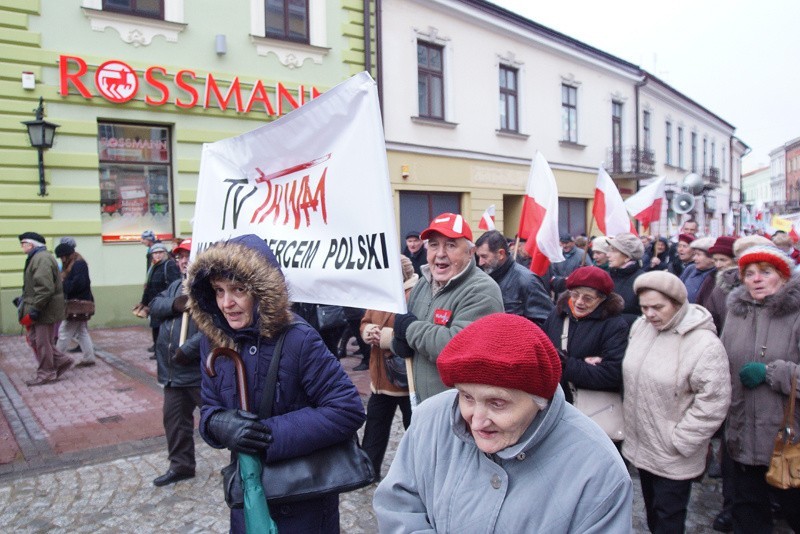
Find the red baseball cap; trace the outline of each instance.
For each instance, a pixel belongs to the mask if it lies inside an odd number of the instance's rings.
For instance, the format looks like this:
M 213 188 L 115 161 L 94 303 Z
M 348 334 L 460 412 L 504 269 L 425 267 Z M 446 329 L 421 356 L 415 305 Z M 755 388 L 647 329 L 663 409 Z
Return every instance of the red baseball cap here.
M 436 232 L 452 239 L 461 238 L 465 238 L 470 241 L 473 241 L 473 235 L 469 225 L 460 214 L 447 213 L 443 213 L 434 218 L 428 227 L 420 233 L 420 238 L 424 240 L 429 238 L 431 233 Z
M 188 251 L 186 252 L 191 252 L 192 240 L 193 239 L 189 238 L 184 240 L 177 246 L 172 250 L 172 254 L 175 255 L 181 250 Z

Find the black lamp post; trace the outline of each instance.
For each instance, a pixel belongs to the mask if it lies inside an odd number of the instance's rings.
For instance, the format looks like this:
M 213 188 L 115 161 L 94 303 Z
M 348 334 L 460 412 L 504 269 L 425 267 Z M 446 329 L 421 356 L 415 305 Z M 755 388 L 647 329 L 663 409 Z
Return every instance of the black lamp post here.
M 27 128 L 31 145 L 38 150 L 39 183 L 40 189 L 39 196 L 47 196 L 44 171 L 43 151 L 48 148 L 52 147 L 54 138 L 55 130 L 59 125 L 43 120 L 44 109 L 43 106 L 43 98 L 40 96 L 38 108 L 33 111 L 36 113 L 35 120 L 22 122 Z

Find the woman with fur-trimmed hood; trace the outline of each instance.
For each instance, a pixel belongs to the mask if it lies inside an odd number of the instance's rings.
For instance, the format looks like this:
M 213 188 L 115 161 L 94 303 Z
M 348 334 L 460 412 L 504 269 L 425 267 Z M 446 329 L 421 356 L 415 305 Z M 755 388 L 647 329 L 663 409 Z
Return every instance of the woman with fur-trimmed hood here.
M 233 362 L 225 357 L 215 361 L 217 376 L 212 378 L 203 372 L 201 391 L 203 404 L 199 429 L 202 437 L 210 446 L 259 455 L 264 463 L 302 456 L 350 438 L 365 420 L 365 414 L 358 392 L 337 360 L 325 346 L 316 330 L 291 312 L 286 284 L 277 261 L 263 239 L 251 234 L 218 243 L 200 254 L 190 267 L 187 285 L 192 316 L 205 335 L 201 345 L 201 357 L 203 362 L 213 348 L 222 346 L 236 349 L 244 362 L 251 408 L 255 412 L 261 404 L 268 369 L 279 334 L 288 328 L 282 351 L 273 406 L 273 416 L 264 420 L 241 411 Z M 316 499 L 270 507 L 270 512 L 281 532 L 339 532 L 338 495 L 334 494 Z M 231 532 L 244 532 L 243 510 L 234 508 L 231 512 Z

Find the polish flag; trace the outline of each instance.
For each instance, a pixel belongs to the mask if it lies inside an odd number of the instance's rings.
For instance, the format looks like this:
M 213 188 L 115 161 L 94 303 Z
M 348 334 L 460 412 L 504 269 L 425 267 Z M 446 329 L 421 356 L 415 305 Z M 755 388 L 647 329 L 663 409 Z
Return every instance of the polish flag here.
M 520 238 L 526 240 L 525 249 L 532 258 L 530 269 L 539 276 L 543 276 L 551 263 L 564 261 L 559 239 L 558 220 L 558 193 L 554 175 L 543 155 L 537 151 L 532 164 L 522 210 L 518 234 Z
M 495 230 L 495 205 L 489 205 L 483 214 L 481 220 L 479 221 L 478 228 L 486 231 Z
M 593 216 L 601 232 L 605 235 L 614 236 L 620 233 L 629 232 L 638 235 L 626 209 L 624 202 L 615 184 L 601 164 L 598 172 L 594 197 Z
M 641 189 L 639 192 L 625 200 L 624 203 L 629 213 L 642 224 L 645 230 L 648 228 L 651 222 L 660 220 L 663 200 L 666 177 L 661 177 L 652 183 Z

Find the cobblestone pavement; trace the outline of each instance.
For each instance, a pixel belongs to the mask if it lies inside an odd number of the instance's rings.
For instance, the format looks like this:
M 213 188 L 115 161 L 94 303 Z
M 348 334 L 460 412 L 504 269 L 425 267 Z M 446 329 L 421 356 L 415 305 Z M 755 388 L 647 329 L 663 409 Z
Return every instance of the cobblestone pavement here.
M 228 463 L 228 453 L 209 448 L 197 437 L 197 477 L 163 488 L 155 488 L 151 482 L 167 468 L 165 445 L 161 423 L 161 393 L 155 381 L 155 367 L 144 347 L 149 346 L 149 331 L 144 328 L 92 330 L 100 361 L 95 367 L 72 370 L 57 384 L 27 389 L 23 380 L 34 371 L 33 357 L 20 337 L 0 336 L 0 531 L 17 533 L 132 532 L 216 533 L 228 530 L 228 511 L 223 502 L 219 469 Z M 694 484 L 687 523 L 688 533 L 714 533 L 710 526 L 722 500 L 719 480 L 708 479 Z M 373 533 L 378 531 L 371 504 L 374 485 L 340 497 L 341 526 L 344 533 Z M 341 361 L 366 401 L 369 390 L 368 373 L 351 371 L 360 359 L 351 356 Z M 634 473 L 634 532 L 647 532 L 638 479 Z M 403 431 L 398 414 L 395 420 L 383 470 L 385 475 Z M 782 522 L 774 532 L 781 534 L 791 532 Z

